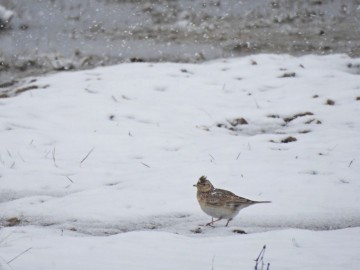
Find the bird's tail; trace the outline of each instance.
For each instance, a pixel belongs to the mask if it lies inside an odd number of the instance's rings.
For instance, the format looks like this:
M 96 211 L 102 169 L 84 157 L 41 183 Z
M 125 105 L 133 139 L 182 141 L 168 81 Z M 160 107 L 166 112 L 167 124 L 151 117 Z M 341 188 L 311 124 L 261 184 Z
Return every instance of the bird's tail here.
M 254 201 L 254 203 L 271 203 L 271 201 Z

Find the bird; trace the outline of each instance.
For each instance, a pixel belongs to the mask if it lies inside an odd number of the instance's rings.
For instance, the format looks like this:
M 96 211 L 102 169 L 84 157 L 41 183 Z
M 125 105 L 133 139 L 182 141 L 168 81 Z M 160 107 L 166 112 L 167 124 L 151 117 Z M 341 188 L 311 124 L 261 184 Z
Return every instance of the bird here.
M 214 227 L 213 224 L 223 219 L 227 220 L 225 227 L 227 227 L 230 221 L 238 214 L 240 210 L 254 204 L 261 203 L 270 203 L 270 201 L 254 201 L 241 197 L 240 197 L 229 191 L 222 189 L 215 188 L 206 176 L 201 176 L 196 184 L 192 185 L 197 188 L 197 199 L 202 210 L 208 215 L 212 217 L 212 221 L 206 224 L 206 226 Z

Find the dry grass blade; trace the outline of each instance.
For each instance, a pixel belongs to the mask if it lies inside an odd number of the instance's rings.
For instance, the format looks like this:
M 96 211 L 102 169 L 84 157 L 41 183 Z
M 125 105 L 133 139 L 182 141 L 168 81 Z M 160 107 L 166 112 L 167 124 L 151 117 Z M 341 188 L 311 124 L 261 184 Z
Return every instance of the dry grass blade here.
M 215 158 L 210 154 L 208 155 L 212 158 L 211 159 L 215 161 Z
M 31 247 L 27 249 L 16 256 L 12 259 L 7 262 L 9 264 L 21 256 L 26 253 L 33 248 Z
M 149 168 L 152 168 L 150 166 L 142 162 L 141 163 L 141 164 Z
M 72 183 L 74 183 L 74 181 L 68 176 L 64 176 Z
M 56 159 L 55 156 L 56 152 L 56 148 L 54 147 L 52 152 L 52 156 L 53 162 L 55 167 L 58 167 L 56 163 Z
M 265 264 L 264 261 L 264 257 L 266 249 L 266 245 L 264 245 L 260 253 L 256 259 L 255 260 L 256 263 L 254 269 L 257 270 L 263 270 Z M 271 269 L 270 268 L 270 263 L 268 263 L 267 266 L 267 270 Z M 261 263 L 261 265 L 258 264 Z M 261 268 L 258 268 L 259 267 Z
M 356 159 L 352 159 L 349 164 L 348 167 L 350 167 L 355 160 Z
M 80 165 L 88 158 L 95 148 L 94 146 L 87 154 L 80 162 Z

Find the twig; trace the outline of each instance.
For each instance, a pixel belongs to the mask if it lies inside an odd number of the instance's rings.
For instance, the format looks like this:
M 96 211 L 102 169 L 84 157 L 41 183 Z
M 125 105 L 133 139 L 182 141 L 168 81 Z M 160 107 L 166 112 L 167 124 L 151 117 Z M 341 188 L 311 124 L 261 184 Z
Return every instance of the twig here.
M 50 150 L 47 152 L 46 153 L 44 157 L 47 158 L 48 158 L 49 153 L 50 155 L 51 150 Z
M 260 253 L 256 259 L 255 260 L 256 262 L 260 261 L 258 260 L 262 258 L 260 257 L 264 254 L 266 247 L 266 245 L 264 245 Z
M 214 270 L 214 266 L 215 254 L 212 259 L 212 270 Z
M 258 263 L 261 262 L 262 264 L 262 269 L 264 264 L 263 260 L 266 248 L 266 245 L 264 245 L 259 255 L 258 256 L 255 260 L 256 264 L 255 265 L 255 270 L 258 270 Z
M 330 151 L 331 152 L 339 145 L 337 144 L 328 150 Z
M 58 167 L 56 163 L 55 152 L 56 154 L 56 148 L 54 147 L 52 152 L 52 156 L 53 162 L 55 167 Z
M 98 93 L 96 91 L 88 89 L 89 88 L 85 88 L 84 90 L 89 93 L 93 94 Z
M 212 161 L 215 161 L 215 159 L 210 153 L 209 156 L 210 156 L 212 160 L 210 161 L 214 160 Z
M 95 148 L 94 146 L 81 161 L 80 164 L 80 165 L 86 160 Z
M 256 99 L 254 97 L 254 99 L 257 109 L 261 108 L 260 107 Z
M 142 162 L 141 163 L 141 164 L 149 168 L 152 168 L 150 166 Z
M 9 261 L 7 263 L 9 264 L 21 256 L 33 248 L 31 247 L 27 249 L 19 254 Z
M 13 169 L 16 163 L 16 161 L 14 161 L 10 167 L 12 169 Z
M 239 157 L 240 157 L 241 153 L 240 151 L 236 158 L 237 161 Z
M 71 183 L 75 183 L 74 182 L 70 177 L 65 175 L 65 176 Z
M 344 179 L 340 179 L 339 181 L 346 184 L 350 183 L 350 182 Z
M 12 158 L 12 156 L 9 150 L 7 149 L 6 149 L 9 156 L 10 157 Z
M 356 159 L 352 159 L 348 166 L 349 168 L 355 160 Z
M 248 150 L 251 150 L 251 145 L 252 144 L 248 143 Z
M 114 95 L 112 95 L 112 99 L 116 102 L 119 102 Z
M 300 246 L 297 242 L 295 238 L 292 238 L 292 242 L 295 247 L 299 248 Z

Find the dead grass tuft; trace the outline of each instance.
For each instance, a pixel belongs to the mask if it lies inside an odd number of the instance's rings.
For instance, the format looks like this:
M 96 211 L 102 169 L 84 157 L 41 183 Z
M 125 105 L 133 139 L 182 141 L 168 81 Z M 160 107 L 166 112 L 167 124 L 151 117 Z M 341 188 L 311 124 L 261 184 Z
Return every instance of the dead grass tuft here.
M 16 226 L 20 224 L 21 222 L 21 220 L 20 219 L 16 217 L 13 217 L 6 220 L 6 222 L 7 222 L 5 226 L 10 227 Z
M 299 113 L 289 117 L 284 118 L 283 120 L 287 123 L 292 121 L 300 117 L 308 116 L 311 115 L 315 115 L 311 112 L 306 112 L 302 113 Z

